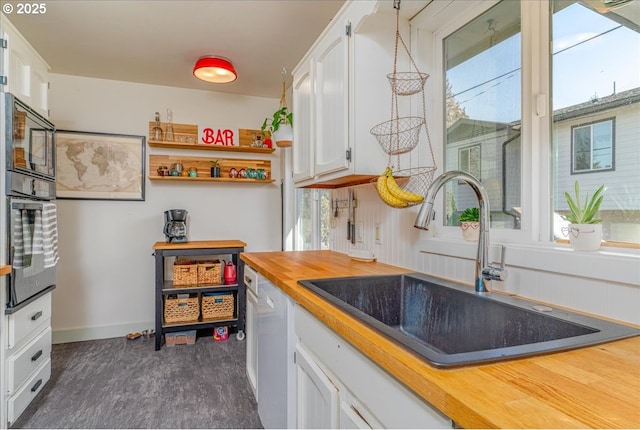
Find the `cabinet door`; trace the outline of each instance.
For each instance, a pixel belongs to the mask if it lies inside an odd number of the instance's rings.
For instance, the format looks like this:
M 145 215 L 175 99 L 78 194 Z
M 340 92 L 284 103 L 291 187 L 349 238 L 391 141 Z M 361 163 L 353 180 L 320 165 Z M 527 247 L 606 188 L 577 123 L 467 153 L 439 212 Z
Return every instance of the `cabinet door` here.
M 297 382 L 296 404 L 297 414 L 297 428 L 337 428 L 339 423 L 338 404 L 338 390 L 328 377 L 321 370 L 307 351 L 301 345 L 297 345 L 296 350 Z
M 21 48 L 20 42 L 17 36 L 9 33 L 7 42 L 8 48 L 8 67 L 8 74 L 7 85 L 8 91 L 26 103 L 30 105 L 30 75 L 28 62 Z
M 340 401 L 340 429 L 368 429 L 372 428 L 366 420 L 348 403 L 344 401 Z
M 35 63 L 30 69 L 30 80 L 31 102 L 31 107 L 38 111 L 43 117 L 48 117 L 48 94 L 49 84 L 47 71 L 45 67 L 38 67 Z
M 293 181 L 296 182 L 309 179 L 313 176 L 313 154 L 315 141 L 313 131 L 313 84 L 312 69 L 311 65 L 314 59 L 310 59 L 296 71 L 293 84 L 293 109 L 295 121 L 294 130 L 293 161 Z
M 48 67 L 33 48 L 13 26 L 3 21 L 3 25 L 7 42 L 7 55 L 3 60 L 7 62 L 4 66 L 7 77 L 7 91 L 11 93 L 44 116 L 48 118 Z
M 325 36 L 317 48 L 315 67 L 315 91 L 314 95 L 315 115 L 315 174 L 320 175 L 350 168 L 346 153 L 349 148 L 349 73 L 350 37 L 346 34 L 350 31 L 349 22 L 338 23 Z

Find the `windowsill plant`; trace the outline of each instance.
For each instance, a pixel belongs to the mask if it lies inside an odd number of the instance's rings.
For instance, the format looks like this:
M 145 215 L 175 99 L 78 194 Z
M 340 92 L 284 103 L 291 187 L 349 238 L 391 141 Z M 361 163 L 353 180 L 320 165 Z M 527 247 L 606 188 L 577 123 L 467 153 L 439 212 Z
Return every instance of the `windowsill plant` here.
M 600 208 L 604 198 L 605 186 L 601 185 L 590 198 L 587 192 L 584 201 L 581 205 L 579 184 L 576 180 L 574 185 L 575 199 L 566 191 L 565 196 L 569 209 L 569 213 L 563 216 L 570 223 L 566 233 L 573 249 L 584 251 L 593 251 L 599 249 L 602 239 L 602 219 L 598 217 Z
M 460 214 L 459 219 L 459 225 L 462 231 L 463 238 L 468 241 L 475 241 L 479 240 L 479 232 L 480 228 L 479 221 L 479 208 L 475 207 L 471 208 L 467 208 Z

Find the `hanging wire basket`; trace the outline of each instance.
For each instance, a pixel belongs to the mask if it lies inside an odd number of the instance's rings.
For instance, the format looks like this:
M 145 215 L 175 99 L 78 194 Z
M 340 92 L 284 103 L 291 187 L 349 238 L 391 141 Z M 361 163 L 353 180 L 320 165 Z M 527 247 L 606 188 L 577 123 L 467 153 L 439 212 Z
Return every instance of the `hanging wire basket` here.
M 375 136 L 384 151 L 390 155 L 396 155 L 411 151 L 416 147 L 419 141 L 419 136 L 421 128 L 424 123 L 424 117 L 402 117 L 383 122 L 373 127 L 369 132 Z
M 429 167 L 417 167 L 402 169 L 393 172 L 393 177 L 400 188 L 404 190 L 421 196 L 425 196 L 430 185 L 433 180 L 434 175 L 437 168 L 431 166 Z M 404 208 L 422 204 L 422 201 L 418 202 L 406 202 L 408 205 L 401 207 Z M 377 178 L 371 180 L 371 185 L 376 186 Z M 400 207 L 391 205 L 385 202 L 389 206 L 396 209 Z
M 430 75 L 425 73 L 417 72 L 395 72 L 387 75 L 387 77 L 395 94 L 403 96 L 416 94 L 421 91 Z

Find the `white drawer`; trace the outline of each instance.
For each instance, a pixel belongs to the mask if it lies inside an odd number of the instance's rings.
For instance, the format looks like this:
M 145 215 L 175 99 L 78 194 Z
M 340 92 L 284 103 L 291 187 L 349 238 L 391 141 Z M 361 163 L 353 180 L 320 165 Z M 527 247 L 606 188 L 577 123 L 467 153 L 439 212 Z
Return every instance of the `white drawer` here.
M 45 384 L 49 381 L 51 374 L 51 360 L 47 359 L 36 372 L 15 394 L 8 399 L 7 406 L 7 417 L 9 424 L 13 424 L 19 417 L 35 397 L 42 389 Z
M 37 332 L 50 325 L 51 311 L 51 293 L 49 293 L 24 307 L 15 313 L 9 315 L 8 320 L 8 347 L 13 348 L 18 345 L 30 335 L 34 335 Z
M 52 331 L 50 327 L 47 328 L 18 352 L 12 356 L 8 358 L 7 363 L 7 390 L 10 396 L 44 361 L 50 358 L 51 350 L 51 335 Z
M 248 290 L 253 292 L 257 297 L 258 293 L 258 289 L 259 275 L 254 269 L 247 265 L 244 265 L 244 283 L 247 289 Z

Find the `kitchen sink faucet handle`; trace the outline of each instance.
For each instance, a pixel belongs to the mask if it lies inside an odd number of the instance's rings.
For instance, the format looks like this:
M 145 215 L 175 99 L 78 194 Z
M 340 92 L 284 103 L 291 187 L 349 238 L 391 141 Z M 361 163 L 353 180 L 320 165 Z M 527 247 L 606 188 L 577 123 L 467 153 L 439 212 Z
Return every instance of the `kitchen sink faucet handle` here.
M 502 281 L 506 280 L 507 274 L 505 262 L 506 248 L 504 245 L 501 245 L 501 260 L 499 266 L 494 266 L 492 263 L 482 270 L 482 274 L 484 279 L 489 280 L 493 280 Z

